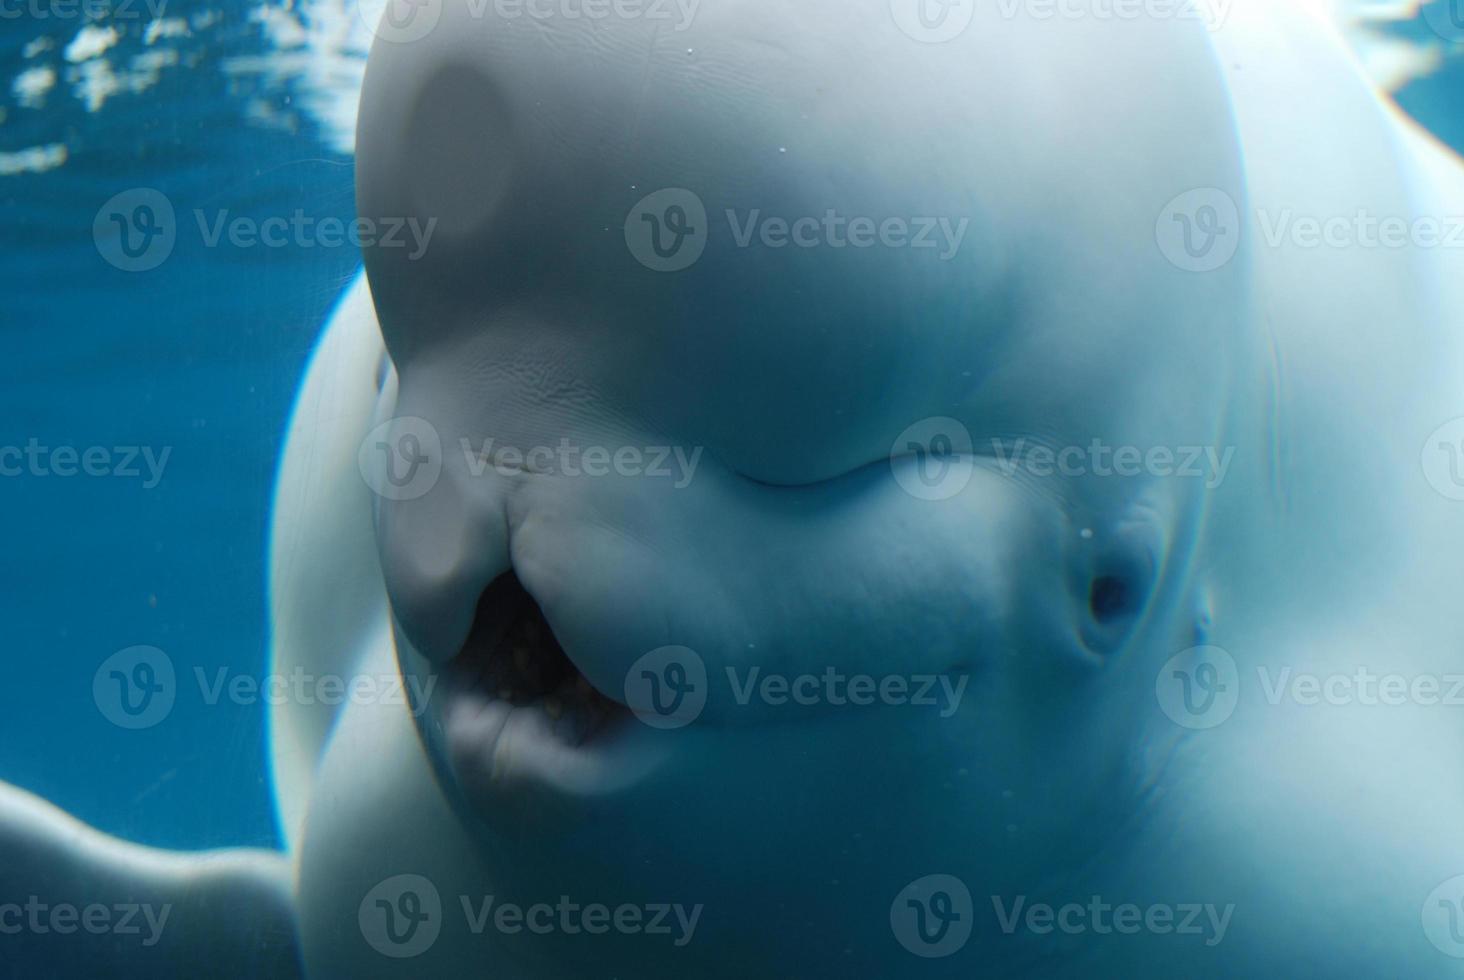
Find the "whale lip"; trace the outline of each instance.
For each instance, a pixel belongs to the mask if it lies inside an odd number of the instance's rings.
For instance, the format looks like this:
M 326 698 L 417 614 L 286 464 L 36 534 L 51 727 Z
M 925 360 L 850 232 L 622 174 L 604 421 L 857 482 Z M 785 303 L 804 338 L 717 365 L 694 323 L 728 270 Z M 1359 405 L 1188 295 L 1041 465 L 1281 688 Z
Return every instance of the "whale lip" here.
M 619 789 L 647 772 L 656 754 L 635 749 L 633 713 L 621 700 L 596 688 L 561 648 L 541 609 L 511 570 L 498 578 L 482 593 L 469 637 L 458 654 L 442 665 L 417 661 L 439 680 L 439 699 L 427 707 L 434 719 L 441 759 L 458 788 L 474 799 L 535 785 L 572 796 L 590 796 Z
M 449 695 L 443 720 L 444 760 L 458 789 L 485 811 L 519 791 L 544 790 L 564 796 L 581 798 L 608 795 L 643 779 L 655 766 L 660 754 L 640 751 L 632 726 L 623 718 L 601 725 L 589 736 L 576 740 L 572 734 L 567 738 L 563 718 L 556 718 L 540 704 L 516 705 L 502 699 L 479 699 L 470 694 Z

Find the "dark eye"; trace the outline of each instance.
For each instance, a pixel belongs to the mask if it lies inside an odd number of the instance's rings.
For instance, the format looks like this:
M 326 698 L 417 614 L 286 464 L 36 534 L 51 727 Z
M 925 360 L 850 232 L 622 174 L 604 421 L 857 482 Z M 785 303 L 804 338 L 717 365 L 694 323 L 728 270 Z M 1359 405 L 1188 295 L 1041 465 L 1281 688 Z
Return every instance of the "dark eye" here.
M 1137 602 L 1135 591 L 1126 578 L 1120 575 L 1104 575 L 1094 579 L 1090 587 L 1089 604 L 1092 616 L 1100 624 L 1109 624 L 1134 612 Z
M 1154 522 L 1130 517 L 1107 532 L 1098 531 L 1090 558 L 1082 563 L 1086 574 L 1086 596 L 1088 621 L 1082 632 L 1089 651 L 1106 656 L 1121 647 L 1149 604 L 1155 589 L 1162 539 Z M 1082 601 L 1082 593 L 1073 596 Z

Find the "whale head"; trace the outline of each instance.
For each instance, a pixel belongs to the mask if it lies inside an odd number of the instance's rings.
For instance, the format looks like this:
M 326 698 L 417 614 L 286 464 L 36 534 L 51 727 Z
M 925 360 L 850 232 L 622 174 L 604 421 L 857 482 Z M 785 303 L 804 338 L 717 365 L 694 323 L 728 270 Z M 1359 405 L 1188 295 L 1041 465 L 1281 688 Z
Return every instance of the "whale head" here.
M 890 935 L 891 900 L 918 879 L 948 873 L 990 894 L 1016 894 L 1108 862 L 1137 821 L 1183 796 L 1160 794 L 1172 733 L 1153 702 L 1158 665 L 1204 639 L 1205 532 L 1234 415 L 1230 394 L 1251 330 L 1245 257 L 1202 277 L 1156 245 L 1156 222 L 1176 196 L 1207 187 L 1243 201 L 1240 158 L 1224 85 L 1205 31 L 1186 22 L 1012 19 L 986 8 L 938 44 L 878 0 L 708 4 L 686 25 L 646 17 L 537 18 L 449 3 L 427 36 L 376 41 L 365 79 L 358 142 L 358 210 L 384 227 L 410 219 L 435 231 L 420 255 L 381 239 L 366 250 L 367 273 L 392 367 L 377 410 L 400 491 L 376 501 L 376 532 L 402 672 L 437 685 L 417 732 L 494 893 L 530 901 L 568 894 L 705 908 L 690 943 L 635 936 L 498 936 L 503 955 L 535 975 L 847 975 L 848 963 L 889 974 L 917 961 Z

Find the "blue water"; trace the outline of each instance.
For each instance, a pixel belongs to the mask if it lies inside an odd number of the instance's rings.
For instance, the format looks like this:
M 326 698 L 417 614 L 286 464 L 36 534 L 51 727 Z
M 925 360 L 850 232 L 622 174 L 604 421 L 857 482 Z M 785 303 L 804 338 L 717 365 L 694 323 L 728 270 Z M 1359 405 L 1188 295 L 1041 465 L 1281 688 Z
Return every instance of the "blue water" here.
M 80 24 L 0 20 L 0 154 L 64 145 L 66 162 L 39 173 L 0 174 L 0 332 L 0 447 L 145 447 L 170 453 L 161 482 L 148 489 L 138 477 L 0 476 L 4 560 L 0 564 L 0 623 L 9 671 L 0 687 L 0 778 L 37 792 L 104 830 L 143 842 L 174 847 L 277 843 L 266 765 L 264 708 L 223 699 L 209 706 L 194 681 L 194 670 L 260 677 L 267 669 L 267 540 L 271 486 L 294 389 L 324 317 L 359 262 L 352 247 L 208 247 L 191 212 L 267 219 L 303 210 L 312 220 L 352 217 L 353 164 L 337 133 L 299 106 L 320 93 L 223 70 L 228 60 L 277 53 L 250 3 L 171 7 L 169 16 L 219 15 L 216 22 L 171 45 L 181 59 L 143 92 L 114 94 L 95 112 L 73 93 L 62 51 Z M 92 698 L 93 675 L 108 655 L 139 643 L 164 650 L 179 671 L 178 700 L 166 720 L 146 730 L 126 731 L 107 721 Z M 179 230 L 173 254 L 152 272 L 124 272 L 107 263 L 93 240 L 93 219 L 111 196 L 138 186 L 160 190 L 176 207 Z M 1439 71 L 1402 89 L 1399 101 L 1456 147 L 1464 147 L 1464 59 L 1454 58 Z M 27 108 L 10 85 L 23 69 L 54 64 L 59 80 L 41 104 Z M 149 49 L 135 20 L 110 54 L 119 63 Z M 55 40 L 51 50 L 27 56 L 27 46 L 43 35 Z
M 39 793 L 105 830 L 152 844 L 183 847 L 276 841 L 265 756 L 265 709 L 222 700 L 209 707 L 191 680 L 194 667 L 260 676 L 267 668 L 266 551 L 271 486 L 294 389 L 323 318 L 359 262 L 352 248 L 208 248 L 190 213 L 194 208 L 262 219 L 303 208 L 315 218 L 352 216 L 353 160 L 332 147 L 306 119 L 296 133 L 246 123 L 244 100 L 216 66 L 224 57 L 268 46 L 258 27 L 244 21 L 245 4 L 227 5 L 198 67 L 165 72 L 147 93 L 115 96 L 96 114 L 58 90 L 42 109 L 26 110 L 7 99 L 0 152 L 63 141 L 70 158 L 50 172 L 0 177 L 0 282 L 5 353 L 0 365 L 0 446 L 148 447 L 171 450 L 161 483 L 147 490 L 141 478 L 26 475 L 0 479 L 5 558 L 0 568 L 0 603 L 11 682 L 0 686 L 0 777 Z M 179 697 L 168 719 L 149 730 L 123 731 L 104 719 L 92 698 L 92 675 L 110 653 L 140 643 L 165 650 L 180 672 Z M 92 239 L 93 218 L 110 196 L 139 185 L 158 189 L 174 203 L 180 219 L 177 245 L 166 262 L 150 272 L 125 273 L 104 261 Z M 18 73 L 24 47 L 44 26 L 0 24 L 0 80 Z M 77 27 L 54 31 L 63 44 Z

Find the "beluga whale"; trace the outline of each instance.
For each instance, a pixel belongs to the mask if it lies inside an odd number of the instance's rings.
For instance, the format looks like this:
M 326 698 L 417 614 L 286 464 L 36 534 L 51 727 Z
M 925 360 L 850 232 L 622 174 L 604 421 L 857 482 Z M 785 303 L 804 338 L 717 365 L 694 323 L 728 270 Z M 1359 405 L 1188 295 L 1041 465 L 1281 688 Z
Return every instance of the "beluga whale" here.
M 161 853 L 102 836 L 17 788 L 0 791 L 1 906 L 0 952 L 30 975 L 579 978 L 1245 976 L 1265 972 L 1453 976 L 1464 956 L 1463 625 L 1455 613 L 1464 543 L 1464 257 L 1447 243 L 1464 221 L 1464 171 L 1456 157 L 1382 98 L 1313 4 L 1239 0 L 1217 5 L 856 0 L 581 6 L 439 2 L 390 7 L 370 54 L 358 117 L 357 204 L 363 218 L 436 223 L 430 247 L 416 252 L 374 242 L 319 341 L 293 411 L 276 485 L 271 546 L 272 672 L 365 682 L 345 704 L 290 698 L 270 709 L 270 749 L 283 852 Z M 26 900 L 168 908 L 154 942 L 34 926 Z

